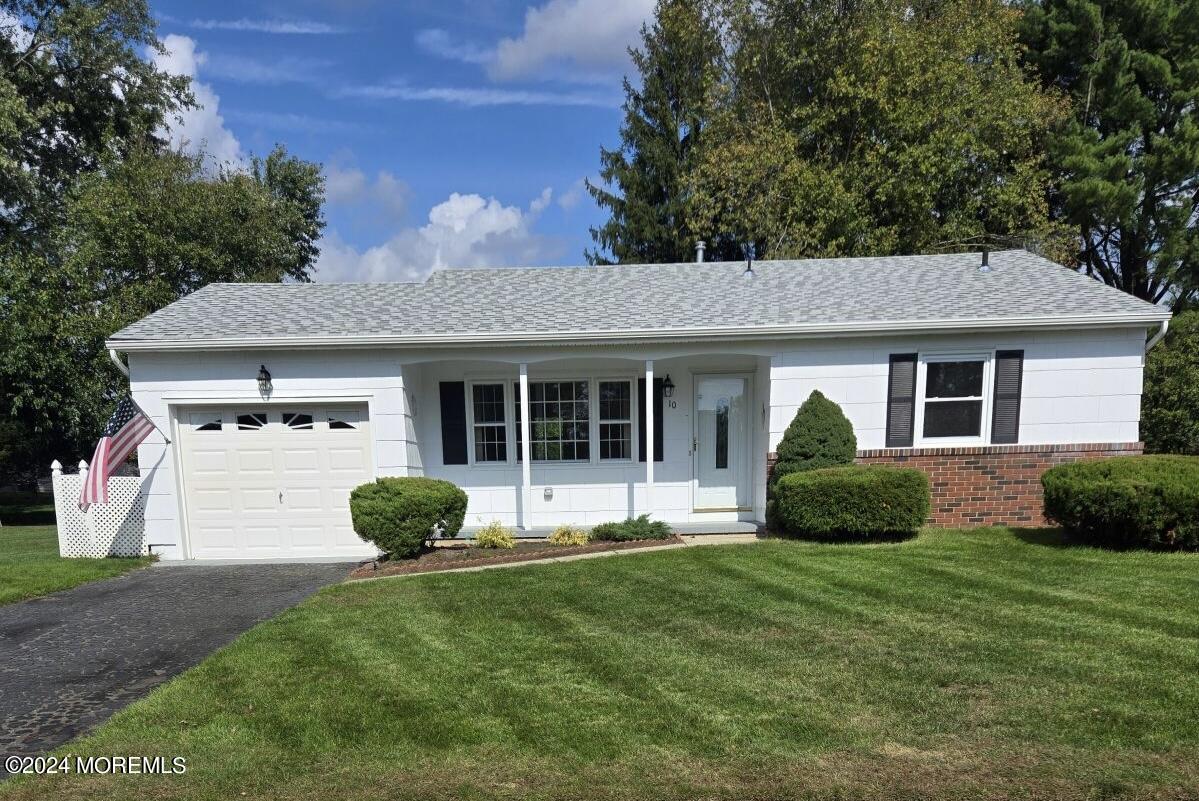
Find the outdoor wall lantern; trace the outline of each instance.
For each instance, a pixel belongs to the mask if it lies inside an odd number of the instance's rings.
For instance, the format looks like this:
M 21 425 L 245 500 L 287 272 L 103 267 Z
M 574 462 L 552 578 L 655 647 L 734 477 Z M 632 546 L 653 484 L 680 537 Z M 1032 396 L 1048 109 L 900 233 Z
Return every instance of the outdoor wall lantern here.
M 666 398 L 671 398 L 674 392 L 675 386 L 668 373 L 662 383 L 663 396 Z
M 260 369 L 257 376 L 257 381 L 259 392 L 265 396 L 270 394 L 272 386 L 271 383 L 271 375 L 264 365 L 260 365 Z

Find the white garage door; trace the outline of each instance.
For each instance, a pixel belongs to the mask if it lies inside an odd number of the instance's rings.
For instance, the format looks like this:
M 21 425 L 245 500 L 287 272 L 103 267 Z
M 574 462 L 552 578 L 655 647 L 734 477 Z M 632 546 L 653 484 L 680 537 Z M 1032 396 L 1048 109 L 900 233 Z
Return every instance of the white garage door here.
M 283 405 L 272 407 L 194 408 L 181 410 L 179 421 L 190 552 L 195 559 L 370 557 L 377 552 L 353 532 L 348 503 L 350 490 L 371 480 L 369 421 L 364 406 Z

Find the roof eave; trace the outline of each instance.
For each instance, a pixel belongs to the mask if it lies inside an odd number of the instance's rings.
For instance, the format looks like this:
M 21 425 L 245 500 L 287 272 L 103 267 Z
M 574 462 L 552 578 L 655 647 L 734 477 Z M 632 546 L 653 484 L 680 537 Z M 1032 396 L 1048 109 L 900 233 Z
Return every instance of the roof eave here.
M 1163 309 L 1145 312 L 1099 315 L 1092 314 L 1063 316 L 836 323 L 727 328 L 723 327 L 589 331 L 509 332 L 488 334 L 388 335 L 341 335 L 266 337 L 202 337 L 182 339 L 157 338 L 133 339 L 109 338 L 106 347 L 122 351 L 168 351 L 370 347 L 515 346 L 559 344 L 701 341 L 721 341 L 930 332 L 947 333 L 986 330 L 1035 330 L 1154 325 L 1171 318 L 1170 311 Z

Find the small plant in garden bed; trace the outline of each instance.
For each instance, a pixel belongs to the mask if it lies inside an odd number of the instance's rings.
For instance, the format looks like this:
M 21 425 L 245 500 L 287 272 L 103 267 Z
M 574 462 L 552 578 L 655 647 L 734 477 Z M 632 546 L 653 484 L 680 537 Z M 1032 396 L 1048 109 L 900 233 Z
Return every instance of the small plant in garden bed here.
M 565 546 L 579 546 L 588 544 L 592 539 L 589 533 L 580 529 L 567 525 L 562 525 L 555 529 L 548 538 L 548 542 L 554 545 Z
M 474 535 L 474 543 L 478 548 L 499 549 L 513 549 L 517 546 L 513 532 L 498 521 L 493 521 Z
M 669 525 L 662 521 L 651 521 L 647 513 L 635 518 L 630 518 L 621 522 L 613 522 L 601 524 L 594 527 L 591 532 L 591 540 L 621 542 L 639 540 L 655 540 L 666 539 L 672 536 L 672 531 Z

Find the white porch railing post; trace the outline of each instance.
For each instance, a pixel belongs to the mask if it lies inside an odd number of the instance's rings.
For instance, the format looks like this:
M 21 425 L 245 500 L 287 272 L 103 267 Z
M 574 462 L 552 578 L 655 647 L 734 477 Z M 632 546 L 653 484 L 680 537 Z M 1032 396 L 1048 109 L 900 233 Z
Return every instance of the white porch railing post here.
M 522 486 L 523 498 L 521 520 L 521 528 L 527 531 L 532 529 L 532 507 L 531 462 L 530 407 L 529 400 L 528 367 L 527 363 L 520 363 L 519 368 L 520 410 L 520 435 L 522 459 Z
M 645 416 L 646 431 L 640 433 L 646 441 L 646 506 L 645 513 L 653 514 L 654 459 L 654 439 L 653 435 L 655 422 L 654 415 L 654 360 L 645 360 L 645 385 L 646 389 Z

